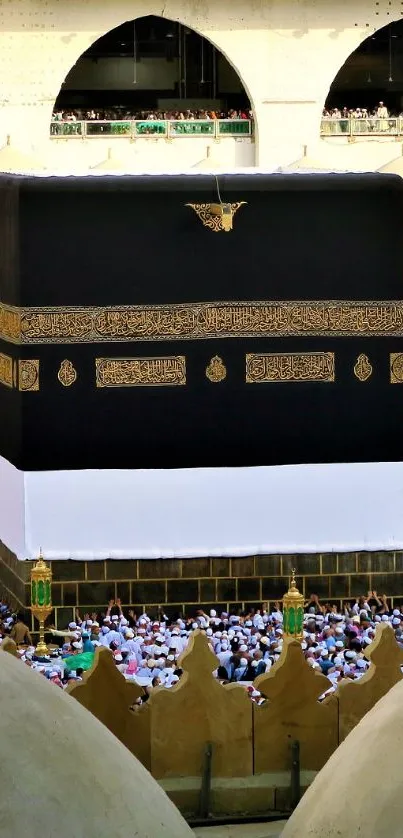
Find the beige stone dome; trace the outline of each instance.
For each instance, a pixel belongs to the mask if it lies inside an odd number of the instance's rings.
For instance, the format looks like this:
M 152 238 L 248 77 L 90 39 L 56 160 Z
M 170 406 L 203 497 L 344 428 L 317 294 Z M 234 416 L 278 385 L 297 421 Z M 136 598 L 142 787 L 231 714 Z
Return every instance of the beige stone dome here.
M 6 145 L 0 148 L 0 171 L 6 173 L 34 172 L 44 168 L 42 163 L 35 155 L 26 153 L 17 148 L 12 145 L 10 137 L 8 135 Z
M 401 838 L 403 833 L 402 818 L 402 806 L 403 784 L 401 765 L 403 745 L 403 681 L 399 681 L 364 717 L 332 755 L 303 797 L 281 834 L 281 838 L 357 838 Z
M 2 752 L 0 767 L 0 838 L 28 835 L 32 838 L 126 838 L 190 838 L 193 834 L 179 812 L 147 771 L 104 726 L 75 700 L 9 654 L 3 653 L 0 657 L 0 689 L 2 697 L 2 711 L 0 715 L 0 737 Z
M 213 155 L 211 146 L 207 146 L 206 153 L 206 157 L 196 163 L 192 167 L 192 169 L 203 171 L 203 170 L 210 171 L 218 169 L 224 169 L 224 167 Z
M 403 157 L 401 154 L 399 157 L 394 159 L 377 170 L 381 173 L 389 173 L 398 175 L 403 178 Z

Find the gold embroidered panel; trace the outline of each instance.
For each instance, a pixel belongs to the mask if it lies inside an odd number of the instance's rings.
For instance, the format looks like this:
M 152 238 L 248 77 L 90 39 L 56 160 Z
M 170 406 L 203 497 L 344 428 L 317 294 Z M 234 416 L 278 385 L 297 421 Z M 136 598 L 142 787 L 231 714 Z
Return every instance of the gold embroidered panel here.
M 39 391 L 39 365 L 40 363 L 38 359 L 33 360 L 19 360 L 18 363 L 19 376 L 18 374 L 19 386 L 19 390 L 24 392 L 31 391 Z
M 315 352 L 311 353 L 282 353 L 246 354 L 246 383 L 313 381 L 333 382 L 335 378 L 335 362 L 334 353 L 328 352 Z
M 145 386 L 177 385 L 186 385 L 186 359 L 183 355 L 167 357 L 111 358 L 99 358 L 95 359 L 96 369 L 96 387 L 104 387 Z
M 77 378 L 77 372 L 74 366 L 70 360 L 64 359 L 61 363 L 58 373 L 58 379 L 61 384 L 65 387 L 70 387 L 76 382 Z
M 26 344 L 67 343 L 211 339 L 235 337 L 348 336 L 403 336 L 403 301 L 376 302 L 344 301 L 254 301 L 250 302 L 220 302 L 172 304 L 149 306 L 38 308 L 14 309 L 0 305 L 0 336 L 3 340 Z
M 403 353 L 390 353 L 390 382 L 399 384 L 403 383 Z
M 366 354 L 360 354 L 358 357 L 353 369 L 356 377 L 362 382 L 364 382 L 369 379 L 373 372 L 373 368 Z
M 0 338 L 8 342 L 19 343 L 21 342 L 21 313 L 20 309 L 2 304 L 0 304 Z
M 1 353 L 0 354 L 0 383 L 12 389 L 14 385 L 13 374 L 13 359 L 10 357 Z
M 220 204 L 203 203 L 197 204 L 189 203 L 184 205 L 193 209 L 202 222 L 203 226 L 208 228 L 215 232 L 232 230 L 233 226 L 233 218 L 241 206 L 246 205 L 245 201 L 235 203 L 227 204 L 230 208 L 230 218 L 222 216 L 222 205 Z M 219 208 L 218 214 L 215 208 Z

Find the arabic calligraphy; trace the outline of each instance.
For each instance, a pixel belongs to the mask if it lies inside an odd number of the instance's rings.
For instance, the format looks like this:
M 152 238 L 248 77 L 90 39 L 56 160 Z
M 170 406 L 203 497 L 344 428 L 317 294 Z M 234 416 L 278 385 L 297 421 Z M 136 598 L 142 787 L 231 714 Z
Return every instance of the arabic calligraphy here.
M 96 369 L 96 387 L 145 386 L 180 385 L 186 384 L 186 359 L 183 355 L 167 357 L 119 358 L 99 358 L 95 359 Z
M 19 385 L 19 390 L 24 392 L 29 391 L 39 391 L 39 365 L 40 363 L 38 359 L 31 359 L 29 360 L 19 360 L 18 365 L 19 375 L 18 373 Z
M 372 375 L 373 369 L 368 357 L 366 354 L 360 354 L 357 359 L 356 363 L 354 366 L 354 374 L 360 381 L 365 382 Z
M 390 381 L 392 384 L 397 383 L 403 383 L 403 353 L 390 353 Z
M 335 364 L 334 353 L 318 352 L 311 353 L 286 353 L 246 354 L 246 383 L 313 381 L 333 382 L 335 378 Z
M 63 386 L 68 387 L 72 386 L 76 382 L 77 378 L 77 373 L 71 361 L 64 359 L 61 363 L 58 373 L 58 379 Z
M 224 380 L 227 375 L 227 371 L 222 359 L 218 356 L 214 356 L 206 368 L 206 376 L 210 381 L 214 383 L 218 383 Z
M 20 342 L 21 327 L 20 320 L 20 309 L 0 304 L 0 338 L 6 341 L 16 343 Z
M 56 309 L 32 309 L 22 309 L 21 316 L 21 343 L 69 342 L 70 338 L 77 342 L 84 342 L 88 340 L 92 340 L 94 315 L 91 309 L 87 311 L 83 309 L 70 310 Z
M 71 343 L 165 340 L 196 340 L 226 338 L 309 336 L 403 336 L 403 301 L 376 302 L 346 301 L 276 301 L 230 302 L 226 301 L 159 305 L 50 308 L 28 308 L 14 309 L 0 305 L 0 339 L 22 344 Z
M 5 354 L 0 353 L 0 383 L 12 389 L 14 385 L 13 376 L 13 359 Z

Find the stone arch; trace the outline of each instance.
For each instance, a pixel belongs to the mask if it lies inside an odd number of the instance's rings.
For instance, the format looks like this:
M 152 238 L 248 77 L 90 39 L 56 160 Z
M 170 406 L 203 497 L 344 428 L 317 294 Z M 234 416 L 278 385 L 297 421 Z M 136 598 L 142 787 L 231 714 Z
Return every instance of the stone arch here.
M 338 76 L 361 47 L 365 45 L 372 38 L 383 32 L 387 32 L 389 26 L 393 25 L 401 22 L 403 30 L 403 8 L 399 3 L 399 13 L 391 7 L 387 12 L 384 8 L 378 12 L 372 13 L 364 25 L 361 20 L 353 25 L 345 35 L 340 45 L 340 49 L 333 53 L 333 61 L 327 65 L 328 72 L 326 84 L 324 89 L 323 108 L 328 99 L 334 84 Z
M 145 0 L 123 0 L 102 12 L 102 29 L 90 29 L 61 37 L 63 48 L 53 78 L 54 83 L 52 93 L 48 100 L 48 115 L 50 120 L 53 107 L 62 86 L 68 74 L 88 49 L 107 33 L 126 23 L 146 17 L 155 16 L 174 23 L 178 23 L 192 31 L 212 45 L 225 59 L 236 74 L 249 100 L 251 108 L 255 116 L 255 134 L 258 135 L 257 113 L 252 93 L 253 77 L 249 80 L 250 67 L 243 60 L 244 50 L 234 48 L 232 33 L 218 28 L 207 28 L 197 14 L 188 6 L 185 14 L 181 0 L 174 0 L 170 5 L 169 14 L 165 14 L 165 5 L 161 11 L 161 4 L 154 1 L 150 3 Z

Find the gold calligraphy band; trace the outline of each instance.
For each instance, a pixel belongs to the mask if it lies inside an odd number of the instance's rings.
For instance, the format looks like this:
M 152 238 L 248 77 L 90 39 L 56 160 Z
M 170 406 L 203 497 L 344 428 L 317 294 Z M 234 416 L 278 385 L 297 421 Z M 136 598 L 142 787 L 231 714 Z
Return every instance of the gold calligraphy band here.
M 258 301 L 189 303 L 148 306 L 70 307 L 44 307 L 18 308 L 0 304 L 0 339 L 17 344 L 55 344 L 142 341 L 202 340 L 228 338 L 343 336 L 379 337 L 386 336 L 403 336 L 403 301 Z

